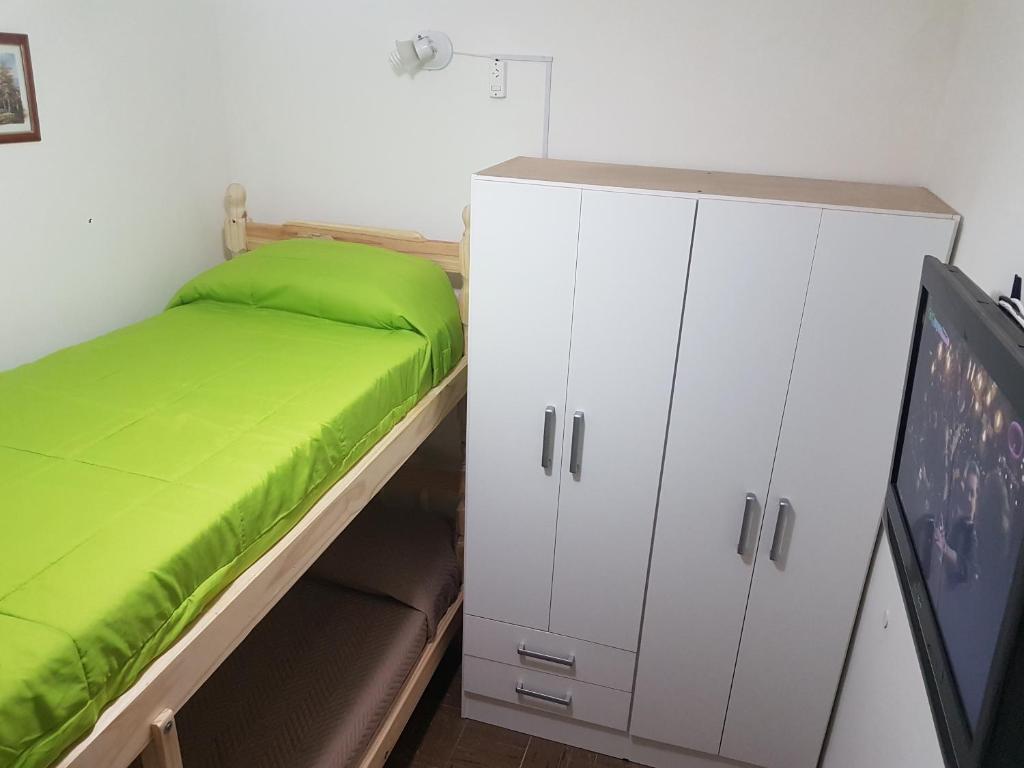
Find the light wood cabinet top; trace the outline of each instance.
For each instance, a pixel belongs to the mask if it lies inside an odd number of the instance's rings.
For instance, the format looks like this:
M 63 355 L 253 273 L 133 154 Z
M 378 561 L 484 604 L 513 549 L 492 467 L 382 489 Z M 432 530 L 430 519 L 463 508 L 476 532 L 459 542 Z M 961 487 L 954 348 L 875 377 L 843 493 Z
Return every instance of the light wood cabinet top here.
M 574 185 L 607 189 L 632 189 L 713 198 L 731 198 L 805 204 L 831 208 L 867 210 L 949 218 L 959 217 L 957 212 L 926 188 L 853 182 L 748 174 L 522 157 L 517 157 L 478 172 L 478 177 Z

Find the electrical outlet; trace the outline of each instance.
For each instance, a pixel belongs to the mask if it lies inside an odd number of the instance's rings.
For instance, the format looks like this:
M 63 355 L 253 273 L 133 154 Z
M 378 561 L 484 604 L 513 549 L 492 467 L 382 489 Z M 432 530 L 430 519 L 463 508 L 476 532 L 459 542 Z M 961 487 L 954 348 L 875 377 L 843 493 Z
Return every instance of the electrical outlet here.
M 505 98 L 506 94 L 506 61 L 499 59 L 493 59 L 491 63 L 489 82 L 489 96 L 496 99 Z

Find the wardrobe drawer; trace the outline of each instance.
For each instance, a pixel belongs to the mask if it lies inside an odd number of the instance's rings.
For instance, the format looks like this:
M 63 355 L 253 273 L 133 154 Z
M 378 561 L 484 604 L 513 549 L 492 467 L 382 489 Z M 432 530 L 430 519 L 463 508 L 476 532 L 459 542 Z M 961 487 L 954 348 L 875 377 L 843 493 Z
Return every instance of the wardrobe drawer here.
M 466 656 L 463 660 L 463 689 L 466 694 L 484 696 L 508 703 L 621 731 L 626 730 L 631 697 L 630 693 L 524 668 Z
M 624 691 L 631 691 L 633 686 L 635 654 L 630 652 L 548 632 L 468 615 L 464 619 L 463 651 L 468 655 L 500 662 L 510 665 L 574 679 Z

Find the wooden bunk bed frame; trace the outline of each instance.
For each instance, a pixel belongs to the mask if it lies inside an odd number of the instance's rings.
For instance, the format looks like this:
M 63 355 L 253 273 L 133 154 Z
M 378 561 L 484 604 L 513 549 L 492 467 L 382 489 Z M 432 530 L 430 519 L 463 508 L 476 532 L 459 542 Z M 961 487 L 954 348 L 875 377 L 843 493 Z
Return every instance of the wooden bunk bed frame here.
M 135 684 L 107 707 L 92 730 L 64 755 L 53 768 L 126 768 L 141 754 L 144 768 L 188 768 L 182 764 L 174 715 L 398 470 L 453 409 L 464 419 L 464 410 L 460 405 L 467 391 L 467 362 L 464 357 L 441 383 L 429 391 L 411 411 L 358 462 L 279 541 L 220 594 L 182 636 L 144 671 Z M 463 210 L 464 232 L 460 242 L 430 240 L 415 232 L 301 222 L 272 225 L 248 221 L 245 190 L 240 184 L 231 184 L 225 195 L 224 245 L 227 259 L 262 243 L 299 237 L 319 238 L 373 245 L 431 259 L 461 283 L 460 313 L 466 325 L 469 288 L 469 208 Z M 359 768 L 380 768 L 385 762 L 461 623 L 463 595 L 461 589 L 396 697 L 358 764 Z M 456 514 L 456 551 L 461 563 L 465 519 L 463 474 L 459 482 L 460 500 Z M 430 480 L 421 472 L 413 474 L 419 481 Z

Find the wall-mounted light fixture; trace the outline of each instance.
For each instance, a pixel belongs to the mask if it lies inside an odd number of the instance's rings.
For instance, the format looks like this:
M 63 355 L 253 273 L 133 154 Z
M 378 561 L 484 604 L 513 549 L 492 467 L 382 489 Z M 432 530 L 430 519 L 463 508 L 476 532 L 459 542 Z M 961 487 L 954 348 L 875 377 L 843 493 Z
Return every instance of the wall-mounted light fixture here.
M 411 76 L 420 70 L 439 70 L 445 68 L 451 61 L 454 53 L 451 39 L 444 32 L 430 31 L 420 32 L 413 40 L 396 41 L 394 50 L 389 55 L 389 61 L 396 74 L 407 74 Z
M 493 63 L 512 61 L 542 64 L 545 69 L 543 129 L 542 138 L 542 157 L 548 157 L 551 102 L 551 87 L 553 60 L 552 56 L 544 56 L 513 54 L 486 54 L 455 51 L 451 40 L 447 34 L 437 31 L 422 31 L 412 40 L 396 41 L 394 50 L 390 52 L 388 59 L 395 73 L 400 76 L 407 74 L 413 77 L 419 70 L 439 70 L 445 68 L 451 62 L 454 55 L 492 60 Z

